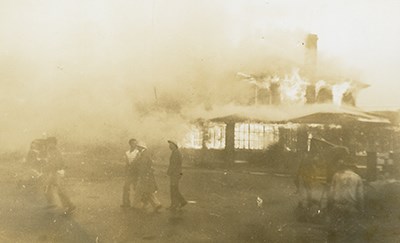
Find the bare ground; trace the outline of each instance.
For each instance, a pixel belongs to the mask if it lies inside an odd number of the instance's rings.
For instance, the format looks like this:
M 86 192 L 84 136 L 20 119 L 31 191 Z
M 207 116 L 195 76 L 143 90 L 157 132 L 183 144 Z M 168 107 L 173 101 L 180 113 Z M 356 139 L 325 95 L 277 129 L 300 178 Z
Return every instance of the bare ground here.
M 2 161 L 0 189 L 2 193 L 0 199 L 0 242 L 204 242 L 326 242 L 326 228 L 322 225 L 296 222 L 293 212 L 298 200 L 291 177 L 275 175 L 269 172 L 234 170 L 214 170 L 186 168 L 181 184 L 181 191 L 188 200 L 196 202 L 188 205 L 180 213 L 172 213 L 164 209 L 159 213 L 130 209 L 124 210 L 120 208 L 123 177 L 109 171 L 112 165 L 96 169 L 104 172 L 104 177 L 83 176 L 77 168 L 72 168 L 66 179 L 69 193 L 71 198 L 77 206 L 77 210 L 71 215 L 64 215 L 61 210 L 46 210 L 44 198 L 40 188 L 35 187 L 24 174 L 24 170 L 16 163 L 11 166 Z M 396 211 L 383 219 L 378 217 L 368 219 L 366 225 L 369 242 L 400 242 L 399 220 Z M 156 166 L 156 174 L 159 187 L 158 197 L 165 208 L 169 203 L 168 179 L 165 174 L 166 166 Z

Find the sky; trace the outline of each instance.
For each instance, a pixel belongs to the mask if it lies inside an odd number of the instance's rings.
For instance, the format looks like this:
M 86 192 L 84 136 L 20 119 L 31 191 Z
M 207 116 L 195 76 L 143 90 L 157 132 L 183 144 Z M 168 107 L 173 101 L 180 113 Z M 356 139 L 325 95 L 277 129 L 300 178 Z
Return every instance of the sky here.
M 0 73 L 1 129 L 4 134 L 10 133 L 13 141 L 25 141 L 30 137 L 47 132 L 55 134 L 67 134 L 81 140 L 83 133 L 89 141 L 100 129 L 102 135 L 95 138 L 99 140 L 128 133 L 138 133 L 136 127 L 143 124 L 142 119 L 146 119 L 147 128 L 157 133 L 161 120 L 167 128 L 181 121 L 162 113 L 144 118 L 138 114 L 146 114 L 146 102 L 160 101 L 171 106 L 178 105 L 184 107 L 188 104 L 228 102 L 228 97 L 242 90 L 240 85 L 230 85 L 231 89 L 222 88 L 237 81 L 236 72 L 255 73 L 272 72 L 283 67 L 294 67 L 303 61 L 302 44 L 307 33 L 318 34 L 318 58 L 320 68 L 326 70 L 350 70 L 351 75 L 371 86 L 359 93 L 357 105 L 370 109 L 400 108 L 400 96 L 396 95 L 400 74 L 396 69 L 400 61 L 400 1 L 393 0 L 343 1 L 301 0 L 297 1 L 281 0 L 206 0 L 202 1 L 186 0 L 56 0 L 0 0 Z M 167 138 L 176 134 L 163 134 Z

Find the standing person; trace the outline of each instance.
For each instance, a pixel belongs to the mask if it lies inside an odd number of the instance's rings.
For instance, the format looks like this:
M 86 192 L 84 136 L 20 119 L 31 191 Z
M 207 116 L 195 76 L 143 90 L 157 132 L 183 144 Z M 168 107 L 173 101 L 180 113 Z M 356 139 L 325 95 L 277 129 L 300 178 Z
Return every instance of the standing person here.
M 171 153 L 169 165 L 168 169 L 167 174 L 170 178 L 170 188 L 171 204 L 169 208 L 170 210 L 174 211 L 183 207 L 187 204 L 187 202 L 181 194 L 179 190 L 179 180 L 181 179 L 182 175 L 182 156 L 180 151 L 179 150 L 177 143 L 171 140 L 168 140 L 169 145 L 169 149 L 170 149 L 172 153 Z
M 45 163 L 47 157 L 46 150 L 46 140 L 42 139 L 35 139 L 31 144 L 30 149 L 25 159 L 27 164 L 36 175 L 38 177 L 42 176 L 43 172 L 43 167 Z
M 47 208 L 52 208 L 57 207 L 56 202 L 56 197 L 58 196 L 64 209 L 66 213 L 71 213 L 76 208 L 67 195 L 63 184 L 64 182 L 65 168 L 63 159 L 61 153 L 57 147 L 57 139 L 54 137 L 50 137 L 46 139 L 47 145 L 47 159 L 46 164 L 43 169 L 46 179 L 46 196 L 48 205 Z
M 28 183 L 35 189 L 42 189 L 43 183 L 43 167 L 45 164 L 47 155 L 46 154 L 46 150 L 45 139 L 36 139 L 31 142 L 30 148 L 26 156 L 24 165 L 29 171 L 26 178 L 19 180 L 18 185 L 20 187 L 25 188 L 25 184 Z
M 310 206 L 311 206 L 312 198 L 312 185 L 314 181 L 315 173 L 316 170 L 315 165 L 317 158 L 309 154 L 305 154 L 303 158 L 300 162 L 296 177 L 296 186 L 298 187 L 298 191 L 300 195 L 300 199 L 299 206 L 302 208 L 306 208 Z
M 139 155 L 137 159 L 138 180 L 135 201 L 135 205 L 140 208 L 145 207 L 149 204 L 153 207 L 154 211 L 156 212 L 162 207 L 160 203 L 155 194 L 158 188 L 157 185 L 154 174 L 154 170 L 152 166 L 152 160 L 148 150 L 146 144 L 142 142 L 138 142 L 137 145 L 139 151 Z
M 138 156 L 139 152 L 138 148 L 137 147 L 137 140 L 133 138 L 129 140 L 130 149 L 125 153 L 125 159 L 126 163 L 125 170 L 125 182 L 123 188 L 123 202 L 121 206 L 122 207 L 130 207 L 130 195 L 131 185 L 135 189 L 138 177 L 138 173 L 136 160 Z
M 337 171 L 334 175 L 331 182 L 329 198 L 330 203 L 331 229 L 329 242 L 364 242 L 362 238 L 359 218 L 364 211 L 364 192 L 362 178 L 354 172 L 354 166 L 344 159 L 340 159 L 337 164 Z

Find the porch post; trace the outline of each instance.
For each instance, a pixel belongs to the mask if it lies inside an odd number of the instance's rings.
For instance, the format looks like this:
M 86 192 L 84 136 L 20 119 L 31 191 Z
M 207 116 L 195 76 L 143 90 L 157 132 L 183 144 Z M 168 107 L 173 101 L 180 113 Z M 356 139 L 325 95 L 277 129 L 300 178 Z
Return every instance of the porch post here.
M 234 162 L 235 158 L 235 149 L 234 145 L 235 141 L 235 123 L 230 121 L 226 123 L 226 129 L 225 140 L 226 138 L 225 145 L 225 159 L 227 164 L 231 164 Z

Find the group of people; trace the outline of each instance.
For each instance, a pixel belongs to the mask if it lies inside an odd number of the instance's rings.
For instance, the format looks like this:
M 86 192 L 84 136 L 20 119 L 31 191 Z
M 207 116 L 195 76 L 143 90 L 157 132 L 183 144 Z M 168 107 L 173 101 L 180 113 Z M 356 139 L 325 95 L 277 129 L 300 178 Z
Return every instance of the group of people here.
M 156 196 L 156 194 L 158 187 L 156 182 L 152 165 L 152 160 L 146 145 L 142 142 L 135 139 L 130 139 L 129 141 L 130 149 L 125 153 L 126 163 L 126 171 L 125 182 L 123 188 L 123 198 L 121 207 L 128 208 L 132 206 L 136 208 L 145 208 L 149 205 L 152 206 L 154 211 L 158 211 L 162 207 Z M 182 156 L 179 150 L 177 143 L 171 140 L 168 140 L 169 148 L 171 150 L 171 154 L 167 174 L 170 178 L 170 186 L 171 204 L 168 209 L 175 211 L 180 209 L 185 206 L 187 202 L 179 191 L 179 182 L 182 176 Z M 130 199 L 131 195 L 129 194 L 132 188 L 134 191 L 134 199 L 132 203 Z
M 60 201 L 65 213 L 72 213 L 76 207 L 71 201 L 66 192 L 64 185 L 65 166 L 62 155 L 57 146 L 57 139 L 54 137 L 50 137 L 46 139 L 37 139 L 32 142 L 26 160 L 32 170 L 35 174 L 35 176 L 41 183 L 39 184 L 44 186 L 44 190 L 47 202 L 46 208 L 50 209 L 57 208 L 57 197 Z
M 363 180 L 356 172 L 354 164 L 347 148 L 338 146 L 329 150 L 326 168 L 326 188 L 323 194 L 327 195 L 327 201 L 326 210 L 329 221 L 329 242 L 358 242 L 362 237 L 360 230 L 359 220 L 364 213 L 364 191 Z M 316 187 L 314 186 L 316 181 L 316 165 L 318 161 L 322 159 L 319 155 L 306 155 L 300 165 L 295 182 L 300 193 L 299 209 L 306 210 L 310 208 L 317 200 L 313 198 L 313 192 Z M 318 202 L 320 207 L 322 202 Z
M 35 178 L 40 182 L 39 185 L 43 185 L 47 203 L 46 208 L 50 209 L 62 207 L 65 213 L 72 213 L 76 208 L 68 196 L 65 189 L 64 184 L 65 167 L 63 157 L 57 146 L 57 140 L 54 136 L 46 139 L 36 139 L 32 142 L 26 158 L 26 162 L 35 174 Z M 129 141 L 130 148 L 125 154 L 126 161 L 125 180 L 123 188 L 123 202 L 121 207 L 126 208 L 131 207 L 146 209 L 149 205 L 156 212 L 162 208 L 161 204 L 156 195 L 158 188 L 154 174 L 153 161 L 145 143 L 131 138 Z M 170 186 L 171 204 L 169 208 L 172 212 L 178 210 L 185 206 L 187 202 L 179 191 L 179 182 L 182 176 L 182 155 L 176 142 L 168 140 L 169 147 L 171 154 L 167 174 L 170 179 Z M 134 191 L 134 199 L 131 205 L 131 197 L 130 192 L 132 188 Z M 59 198 L 61 205 L 56 204 Z

